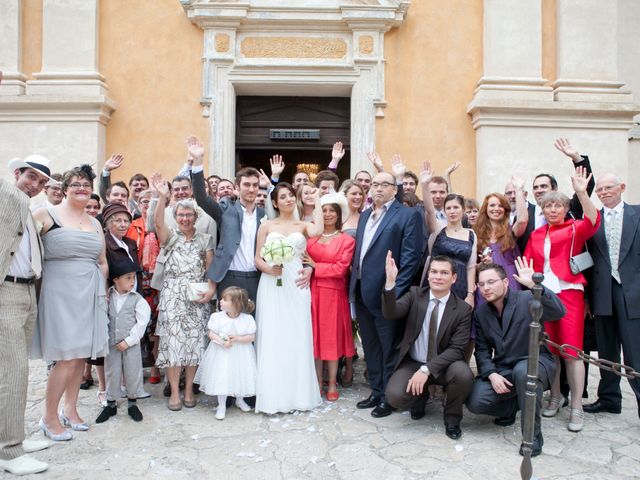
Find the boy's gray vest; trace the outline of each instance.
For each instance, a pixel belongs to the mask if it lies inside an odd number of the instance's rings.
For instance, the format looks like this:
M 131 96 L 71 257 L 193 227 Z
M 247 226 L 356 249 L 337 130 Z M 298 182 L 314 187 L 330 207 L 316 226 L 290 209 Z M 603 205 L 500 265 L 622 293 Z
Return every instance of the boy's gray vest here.
M 109 324 L 108 328 L 109 336 L 109 346 L 112 347 L 126 338 L 129 334 L 131 330 L 136 323 L 136 317 L 135 308 L 136 304 L 141 297 L 137 292 L 130 292 L 127 297 L 119 312 L 116 313 L 115 301 L 110 302 L 108 309 Z

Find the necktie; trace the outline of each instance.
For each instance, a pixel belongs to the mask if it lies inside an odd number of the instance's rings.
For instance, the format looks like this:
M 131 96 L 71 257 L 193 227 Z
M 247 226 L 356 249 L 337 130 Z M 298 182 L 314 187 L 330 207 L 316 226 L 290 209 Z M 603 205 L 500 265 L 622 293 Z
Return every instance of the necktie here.
M 618 212 L 612 209 L 607 216 L 607 221 L 605 225 L 607 243 L 608 243 L 611 268 L 611 273 L 614 279 L 619 283 L 621 283 L 621 281 L 618 269 L 619 261 L 619 255 L 621 235 L 620 228 L 620 223 L 618 220 Z
M 429 325 L 429 334 L 427 356 L 427 361 L 431 360 L 437 353 L 437 333 L 438 319 L 439 307 L 440 301 L 437 299 L 433 299 L 434 305 L 433 309 L 431 313 Z
M 26 224 L 26 229 L 29 236 L 31 264 L 31 268 L 34 273 L 36 278 L 40 277 L 42 270 L 42 259 L 40 250 L 40 246 L 38 240 L 38 234 L 32 217 L 29 212 Z

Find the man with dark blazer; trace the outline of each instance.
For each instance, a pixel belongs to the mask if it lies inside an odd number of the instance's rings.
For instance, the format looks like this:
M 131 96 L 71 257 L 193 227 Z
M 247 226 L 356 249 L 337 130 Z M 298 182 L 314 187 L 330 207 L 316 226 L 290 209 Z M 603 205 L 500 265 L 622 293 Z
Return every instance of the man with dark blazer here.
M 428 384 L 447 386 L 447 396 L 444 411 L 445 434 L 456 441 L 462 434 L 460 424 L 463 414 L 463 406 L 473 386 L 473 374 L 464 359 L 464 352 L 469 342 L 472 308 L 464 301 L 451 293 L 451 287 L 456 278 L 454 261 L 444 256 L 434 256 L 427 268 L 429 287 L 414 286 L 398 300 L 395 293 L 395 284 L 398 270 L 389 251 L 386 261 L 386 282 L 382 297 L 382 309 L 384 317 L 391 320 L 407 319 L 403 338 L 399 346 L 399 360 L 387 386 L 385 394 L 389 404 L 398 409 L 411 409 L 411 418 L 417 420 L 425 415 L 425 404 L 428 398 Z
M 523 252 L 526 246 L 530 235 L 533 231 L 546 223 L 539 203 L 544 196 L 549 191 L 558 191 L 558 182 L 553 175 L 545 173 L 540 173 L 534 179 L 532 187 L 536 204 L 528 203 L 528 223 L 525 232 L 518 238 L 516 242 L 521 252 Z M 590 162 L 588 156 L 579 154 L 577 149 L 574 148 L 566 138 L 559 138 L 554 142 L 554 146 L 572 160 L 574 168 L 585 167 L 587 175 L 592 173 Z M 579 219 L 583 217 L 582 207 L 575 193 L 570 202 L 570 207 L 568 215 L 575 219 Z M 592 193 L 596 182 L 591 178 L 587 187 L 587 192 L 590 197 Z M 509 198 L 508 192 L 510 191 L 509 184 L 505 188 L 505 194 Z
M 640 290 L 637 286 L 640 282 L 640 205 L 630 205 L 622 201 L 622 195 L 627 186 L 615 174 L 607 173 L 598 178 L 596 185 L 596 192 L 604 207 L 601 211 L 602 221 L 596 233 L 587 243 L 595 265 L 588 272 L 590 309 L 595 318 L 596 335 L 599 358 L 619 363 L 621 346 L 624 356 L 624 363 L 640 373 Z M 621 413 L 620 377 L 608 371 L 600 370 L 601 377 L 598 388 L 598 399 L 593 403 L 584 405 L 584 411 L 592 413 L 600 412 Z M 637 378 L 629 381 L 638 403 L 638 414 L 640 418 L 640 379 Z
M 206 193 L 203 169 L 204 147 L 195 137 L 191 137 L 186 141 L 189 154 L 193 157 L 192 180 L 194 197 L 199 207 L 216 221 L 219 231 L 219 241 L 214 257 L 207 272 L 207 277 L 217 283 L 219 295 L 228 286 L 236 286 L 246 289 L 250 299 L 255 302 L 260 275 L 254 264 L 257 231 L 264 213 L 264 209 L 256 207 L 255 203 L 259 185 L 260 174 L 256 169 L 248 167 L 240 170 L 236 176 L 236 187 L 239 193 L 238 200 L 225 197 L 218 202 Z
M 394 409 L 387 403 L 384 393 L 389 379 L 396 364 L 397 352 L 394 347 L 396 343 L 396 323 L 385 320 L 381 308 L 381 295 L 386 279 L 384 258 L 390 250 L 399 270 L 395 286 L 396 296 L 399 298 L 406 293 L 411 285 L 411 281 L 418 267 L 421 253 L 423 221 L 416 210 L 402 205 L 394 198 L 397 188 L 395 179 L 389 172 L 379 172 L 372 180 L 370 191 L 374 204 L 362 213 L 359 220 L 356 236 L 356 248 L 353 259 L 350 283 L 350 298 L 355 304 L 365 356 L 371 393 L 369 397 L 357 404 L 357 408 L 374 408 L 371 414 L 375 417 L 382 417 L 390 415 Z
M 467 407 L 472 413 L 489 415 L 497 417 L 493 422 L 500 426 L 508 426 L 514 424 L 518 408 L 524 413 L 525 407 L 529 337 L 529 328 L 532 318 L 529 308 L 533 295 L 529 290 L 517 291 L 508 288 L 509 282 L 504 268 L 496 264 L 490 263 L 477 266 L 479 289 L 486 302 L 478 307 L 474 313 L 476 332 L 475 356 L 478 372 L 472 391 L 467 401 Z M 540 455 L 544 439 L 541 433 L 541 412 L 543 391 L 547 389 L 555 373 L 554 359 L 547 347 L 543 345 L 540 349 L 532 456 Z M 561 319 L 565 314 L 565 307 L 553 292 L 543 287 L 542 300 L 543 312 L 542 321 L 553 321 Z M 516 260 L 517 273 L 516 280 L 530 289 L 534 284 L 532 278 L 533 272 L 532 262 L 528 266 L 521 257 Z M 521 446 L 520 455 L 524 454 Z M 522 415 L 521 423 L 525 422 Z

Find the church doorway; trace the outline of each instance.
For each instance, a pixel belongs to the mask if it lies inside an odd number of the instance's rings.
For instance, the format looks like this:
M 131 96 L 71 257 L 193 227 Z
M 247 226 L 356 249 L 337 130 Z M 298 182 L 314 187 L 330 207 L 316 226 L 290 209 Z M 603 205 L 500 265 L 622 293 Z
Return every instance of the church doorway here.
M 342 142 L 346 152 L 336 173 L 342 180 L 350 177 L 350 97 L 299 97 L 237 96 L 236 101 L 236 171 L 245 166 L 261 168 L 269 175 L 270 171 L 269 159 L 274 154 L 282 155 L 286 168 L 280 179 L 290 182 L 296 171 L 306 171 L 312 179 L 318 171 L 326 169 L 330 161 L 333 144 L 338 141 Z

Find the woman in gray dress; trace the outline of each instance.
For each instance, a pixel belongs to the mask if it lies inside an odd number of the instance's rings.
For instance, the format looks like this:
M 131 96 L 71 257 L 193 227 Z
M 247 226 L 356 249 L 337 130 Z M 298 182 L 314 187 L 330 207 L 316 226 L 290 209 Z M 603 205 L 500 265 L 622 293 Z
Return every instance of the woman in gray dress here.
M 180 410 L 183 404 L 188 408 L 194 407 L 196 402 L 193 396 L 193 380 L 204 351 L 205 329 L 209 315 L 209 303 L 215 292 L 215 285 L 209 280 L 209 290 L 200 294 L 200 299 L 196 301 L 189 300 L 188 295 L 189 284 L 206 282 L 205 273 L 213 257 L 213 238 L 207 234 L 196 232 L 195 228 L 198 212 L 194 200 L 180 200 L 175 204 L 173 212 L 178 228 L 170 229 L 165 223 L 165 207 L 169 197 L 168 185 L 156 173 L 152 178 L 153 187 L 159 192 L 159 200 L 154 215 L 157 236 L 166 256 L 164 267 L 163 280 L 158 309 L 158 318 L 156 332 L 160 339 L 156 365 L 161 368 L 165 368 L 171 391 L 168 407 L 172 411 Z M 179 392 L 179 381 L 182 367 L 185 371 L 184 403 L 181 403 Z
M 107 266 L 104 237 L 99 222 L 84 212 L 84 208 L 92 193 L 94 174 L 90 167 L 85 165 L 66 172 L 63 177 L 62 188 L 65 198 L 60 205 L 40 209 L 34 213 L 34 218 L 42 227 L 41 232 L 44 251 L 44 260 L 41 291 L 38 308 L 38 317 L 33 345 L 33 356 L 54 364 L 47 380 L 44 415 L 40 421 L 40 427 L 45 435 L 56 441 L 69 440 L 74 437 L 65 427 L 80 431 L 90 428 L 79 415 L 77 409 L 77 400 L 86 358 L 95 358 L 106 355 L 108 338 L 108 322 L 106 304 L 106 288 Z M 65 398 L 63 408 L 57 411 L 63 394 Z

